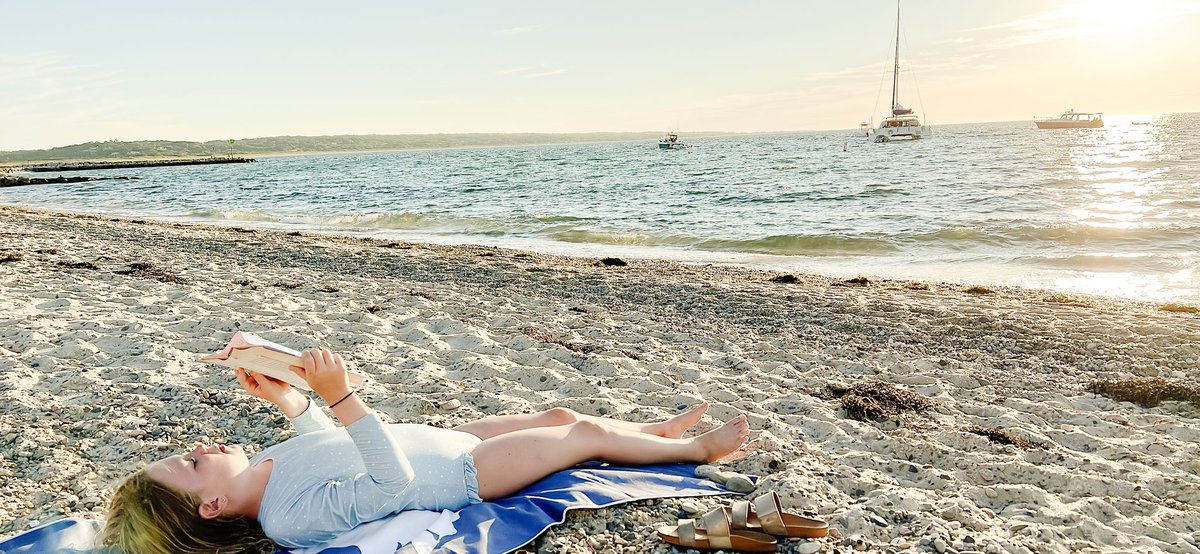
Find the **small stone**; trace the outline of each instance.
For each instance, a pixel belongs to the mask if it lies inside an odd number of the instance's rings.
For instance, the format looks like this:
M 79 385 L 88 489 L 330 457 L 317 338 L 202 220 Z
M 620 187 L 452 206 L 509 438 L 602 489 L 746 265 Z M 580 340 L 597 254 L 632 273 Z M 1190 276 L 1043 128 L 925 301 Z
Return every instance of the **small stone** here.
M 695 502 L 685 501 L 680 506 L 683 511 L 684 512 L 690 515 L 700 514 L 704 508 Z
M 934 540 L 933 544 L 934 548 L 938 553 L 942 553 L 946 552 L 948 546 L 945 540 L 939 537 Z
M 807 541 L 796 546 L 794 551 L 799 554 L 814 554 L 821 549 L 821 543 L 814 541 Z
M 718 467 L 711 465 L 699 465 L 694 472 L 695 477 L 704 479 L 715 480 L 717 474 L 721 473 Z
M 756 487 L 753 481 L 747 476 L 740 474 L 735 474 L 726 481 L 725 484 L 726 488 L 733 492 L 742 493 L 749 493 L 754 491 Z
M 457 399 L 452 399 L 442 403 L 438 406 L 440 410 L 447 411 L 451 411 L 459 409 L 462 405 L 461 401 Z

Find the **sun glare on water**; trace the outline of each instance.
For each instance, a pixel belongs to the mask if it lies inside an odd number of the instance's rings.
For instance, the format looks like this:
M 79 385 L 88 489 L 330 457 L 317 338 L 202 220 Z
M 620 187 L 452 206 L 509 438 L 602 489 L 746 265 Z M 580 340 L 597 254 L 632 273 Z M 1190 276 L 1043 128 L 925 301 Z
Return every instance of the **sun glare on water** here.
M 1070 171 L 1079 185 L 1069 192 L 1081 202 L 1070 213 L 1074 224 L 1086 229 L 1077 246 L 1082 250 L 1074 257 L 1078 265 L 1050 280 L 1041 282 L 1057 289 L 1154 301 L 1175 301 L 1181 294 L 1195 296 L 1197 287 L 1197 252 L 1178 252 L 1169 256 L 1157 249 L 1155 229 L 1171 224 L 1170 202 L 1161 201 L 1165 189 L 1175 185 L 1174 177 L 1164 168 L 1151 163 L 1163 156 L 1167 146 L 1164 136 L 1150 121 L 1150 116 L 1107 117 L 1105 127 L 1076 134 L 1071 150 L 1072 165 Z M 1157 262 L 1163 264 L 1154 271 L 1125 269 Z M 1109 240 L 1120 245 L 1106 246 Z M 1036 279 L 1027 283 L 1037 286 Z

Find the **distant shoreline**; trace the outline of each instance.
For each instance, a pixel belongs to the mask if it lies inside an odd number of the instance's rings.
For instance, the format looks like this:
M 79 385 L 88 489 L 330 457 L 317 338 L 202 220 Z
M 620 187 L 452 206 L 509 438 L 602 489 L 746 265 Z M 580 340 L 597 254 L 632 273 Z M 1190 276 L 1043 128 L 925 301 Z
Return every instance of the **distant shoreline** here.
M 557 144 L 585 144 L 659 139 L 665 131 L 631 131 L 623 132 L 538 133 L 437 133 L 277 136 L 240 139 L 235 144 L 235 154 L 246 156 L 275 156 L 354 153 L 552 145 Z M 228 155 L 228 140 L 192 141 L 162 140 L 130 140 L 126 141 L 92 141 L 79 144 L 40 149 L 0 151 L 0 171 L 26 163 L 142 159 L 171 159 Z M 253 143 L 264 141 L 307 141 L 314 145 L 330 141 L 367 139 L 387 141 L 431 141 L 493 137 L 494 138 L 473 141 L 467 140 L 457 144 L 401 144 L 397 142 L 368 147 L 331 148 L 310 146 L 275 149 L 256 147 Z M 143 154 L 139 151 L 106 155 L 34 155 L 61 150 L 98 145 L 123 145 L 140 148 L 170 146 L 190 148 L 189 152 Z M 832 129 L 803 129 L 779 131 L 677 131 L 684 138 L 701 138 L 727 136 L 754 136 L 841 132 L 854 133 L 860 130 L 856 127 Z M 930 124 L 939 127 L 1010 123 L 1032 123 L 1035 117 L 1000 121 L 940 123 L 935 120 Z M 1109 114 L 1112 118 L 1184 115 L 1196 112 L 1176 112 L 1160 114 Z
M 472 133 L 404 135 L 329 135 L 294 137 L 281 136 L 246 139 L 236 143 L 233 152 L 238 156 L 277 157 L 281 156 L 462 149 L 609 143 L 660 139 L 663 133 L 646 131 L 625 133 L 571 133 L 551 134 L 529 133 Z M 194 159 L 229 155 L 227 143 L 220 141 L 195 142 L 189 141 L 110 141 L 87 143 L 37 150 L 0 151 L 0 170 L 38 163 L 101 162 Z M 683 134 L 688 138 L 699 138 L 779 133 L 747 133 L 704 131 Z M 354 141 L 359 144 L 344 148 L 322 146 Z M 103 149 L 103 153 L 87 153 Z M 151 155 L 142 153 L 152 149 Z

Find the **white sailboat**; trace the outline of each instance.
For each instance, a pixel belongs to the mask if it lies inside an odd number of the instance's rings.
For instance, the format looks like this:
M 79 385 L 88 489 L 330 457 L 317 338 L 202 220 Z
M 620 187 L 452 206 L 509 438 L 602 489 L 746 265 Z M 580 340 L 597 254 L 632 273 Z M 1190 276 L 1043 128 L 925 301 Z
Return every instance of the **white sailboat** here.
M 891 116 L 884 118 L 874 132 L 874 142 L 886 142 L 896 139 L 918 139 L 925 135 L 929 134 L 929 128 L 921 123 L 918 117 L 912 110 L 901 105 L 898 99 L 900 27 L 900 1 L 897 0 L 896 44 L 895 49 L 891 108 Z

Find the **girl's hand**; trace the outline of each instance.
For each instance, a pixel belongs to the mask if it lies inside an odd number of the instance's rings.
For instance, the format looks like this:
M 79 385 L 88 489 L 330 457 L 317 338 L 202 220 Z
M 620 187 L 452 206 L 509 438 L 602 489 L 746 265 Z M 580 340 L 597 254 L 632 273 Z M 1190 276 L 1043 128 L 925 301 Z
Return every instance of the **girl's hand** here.
M 307 408 L 307 399 L 289 384 L 264 375 L 248 371 L 243 368 L 237 368 L 235 372 L 236 378 L 243 389 L 252 396 L 266 400 L 276 405 L 290 418 L 296 417 Z
M 293 390 L 290 384 L 256 373 L 250 372 L 243 368 L 236 368 L 235 373 L 238 381 L 244 390 L 252 396 L 278 404 L 278 400 Z
M 297 371 L 314 391 L 324 399 L 327 404 L 334 403 L 346 396 L 350 391 L 348 376 L 346 366 L 342 357 L 326 348 L 310 349 L 303 352 L 301 356 L 303 371 Z

